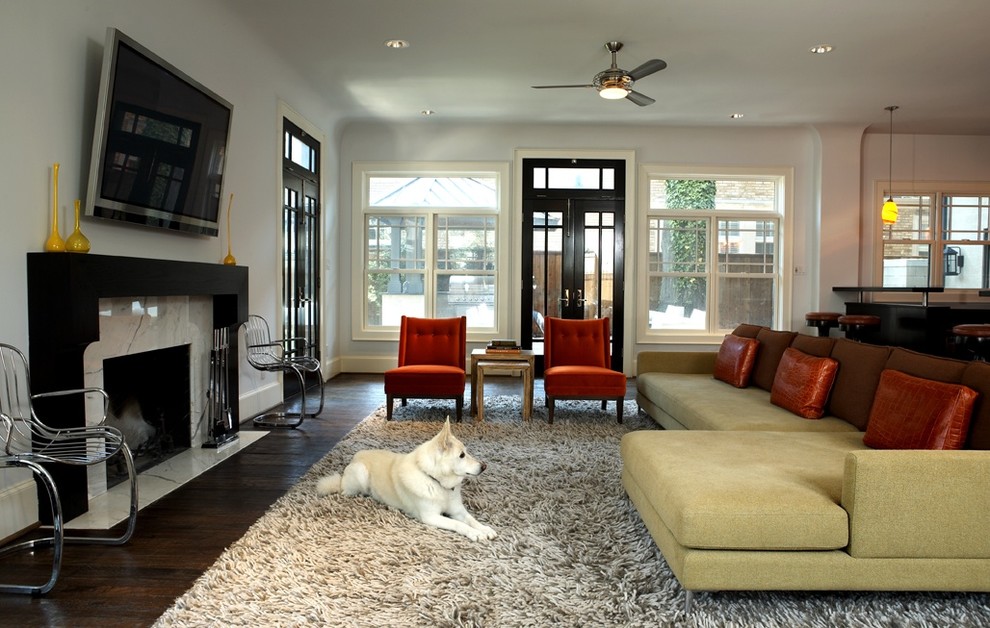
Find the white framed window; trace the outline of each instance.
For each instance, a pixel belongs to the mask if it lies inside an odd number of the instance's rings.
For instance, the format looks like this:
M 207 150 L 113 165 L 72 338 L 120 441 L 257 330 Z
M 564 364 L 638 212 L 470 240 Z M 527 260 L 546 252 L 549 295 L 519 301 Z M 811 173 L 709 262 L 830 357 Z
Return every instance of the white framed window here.
M 397 339 L 401 315 L 442 318 L 466 315 L 469 335 L 487 339 L 505 329 L 509 307 L 507 301 L 507 219 L 502 215 L 507 205 L 508 165 L 501 163 L 355 163 L 353 169 L 354 189 L 355 254 L 360 244 L 363 263 L 355 264 L 353 326 L 354 339 Z
M 778 327 L 785 318 L 789 286 L 785 281 L 788 255 L 785 217 L 791 171 L 779 169 L 691 168 L 672 166 L 644 165 L 641 169 L 641 204 L 647 208 L 644 228 L 640 230 L 640 295 L 637 317 L 639 342 L 705 342 L 721 337 L 743 322 Z
M 925 182 L 912 185 L 896 184 L 893 198 L 898 207 L 898 219 L 893 225 L 883 225 L 878 231 L 877 249 L 881 262 L 875 266 L 877 284 L 886 287 L 941 287 L 948 291 L 973 291 L 990 288 L 990 183 Z M 878 209 L 889 193 L 885 182 L 876 184 Z M 879 208 L 875 214 L 880 222 Z

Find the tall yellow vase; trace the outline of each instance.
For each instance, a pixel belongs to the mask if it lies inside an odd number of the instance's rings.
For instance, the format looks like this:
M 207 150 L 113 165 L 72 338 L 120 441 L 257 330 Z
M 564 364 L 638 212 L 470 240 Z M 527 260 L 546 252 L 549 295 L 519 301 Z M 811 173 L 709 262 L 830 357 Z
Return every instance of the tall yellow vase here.
M 82 253 L 88 253 L 90 250 L 90 243 L 87 237 L 80 231 L 80 200 L 76 199 L 74 204 L 75 220 L 75 227 L 73 232 L 68 237 L 65 242 L 65 250 L 69 252 Z
M 60 164 L 56 162 L 53 166 L 53 213 L 51 227 L 51 233 L 45 244 L 45 251 L 50 252 L 65 252 L 65 243 L 59 234 L 58 221 L 58 177 Z
M 228 241 L 227 254 L 221 262 L 225 265 L 236 265 L 236 258 L 232 255 L 231 246 L 231 222 L 230 217 L 233 198 L 233 193 L 230 193 L 227 211 L 227 239 Z

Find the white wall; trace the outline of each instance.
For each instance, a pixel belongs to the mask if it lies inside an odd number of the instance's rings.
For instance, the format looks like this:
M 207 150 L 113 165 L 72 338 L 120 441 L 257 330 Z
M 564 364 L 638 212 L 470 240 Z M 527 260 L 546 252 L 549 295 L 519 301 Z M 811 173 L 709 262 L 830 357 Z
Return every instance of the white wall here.
M 820 162 L 818 170 L 820 180 L 812 187 L 818 191 L 819 202 L 806 223 L 808 230 L 803 239 L 808 253 L 805 260 L 795 261 L 795 265 L 808 264 L 807 275 L 796 275 L 796 283 L 807 283 L 812 295 L 807 310 L 795 312 L 795 329 L 800 330 L 803 323 L 800 319 L 804 311 L 844 311 L 844 300 L 848 298 L 848 294 L 831 292 L 833 286 L 858 285 L 859 263 L 860 208 L 858 192 L 860 184 L 862 127 L 833 127 L 818 127 L 819 146 L 817 153 Z
M 927 181 L 954 182 L 990 182 L 990 136 L 893 135 L 892 166 L 889 160 L 891 140 L 886 133 L 864 135 L 862 146 L 862 181 L 860 190 L 861 218 L 860 259 L 860 280 L 863 285 L 874 285 L 873 274 L 877 265 L 875 239 L 882 225 L 879 219 L 880 208 L 875 198 L 877 182 L 886 183 L 892 172 L 894 190 Z M 932 301 L 939 301 L 939 295 L 932 295 Z
M 793 168 L 794 178 L 791 193 L 793 258 L 788 276 L 791 282 L 790 329 L 807 332 L 803 313 L 817 309 L 842 311 L 850 295 L 832 292 L 833 285 L 872 285 L 873 240 L 878 224 L 873 198 L 875 181 L 887 179 L 887 134 L 864 134 L 864 127 L 835 126 L 743 129 L 628 126 L 581 126 L 449 124 L 431 120 L 416 124 L 390 125 L 363 121 L 348 124 L 342 128 L 340 146 L 340 250 L 340 294 L 346 299 L 351 289 L 350 264 L 361 257 L 346 234 L 351 233 L 350 163 L 357 161 L 512 160 L 515 150 L 633 150 L 637 164 L 660 163 Z M 894 136 L 894 181 L 990 181 L 990 138 L 978 136 Z M 395 344 L 351 340 L 351 310 L 342 307 L 338 321 L 339 359 L 345 370 L 377 370 L 394 362 Z M 662 348 L 685 350 L 693 346 L 630 345 L 626 353 L 630 360 L 639 350 Z M 634 329 L 635 290 L 627 292 L 627 329 Z M 635 199 L 626 199 L 628 215 L 642 216 Z M 636 267 L 626 278 L 628 286 L 636 286 Z M 510 294 L 519 294 L 518 277 L 513 276 Z M 520 256 L 518 242 L 511 245 L 512 256 Z M 519 221 L 519 207 L 512 207 L 512 219 Z
M 707 128 L 674 128 L 631 126 L 584 126 L 445 124 L 429 120 L 418 124 L 390 125 L 368 122 L 354 122 L 343 127 L 340 146 L 341 234 L 350 234 L 352 197 L 347 187 L 352 162 L 397 160 L 512 161 L 516 149 L 591 150 L 634 150 L 637 164 L 652 163 L 754 167 L 788 167 L 794 170 L 793 194 L 794 230 L 798 234 L 794 254 L 810 275 L 816 275 L 819 264 L 809 248 L 815 239 L 814 209 L 819 206 L 818 191 L 820 160 L 816 130 L 808 128 L 745 129 Z M 378 356 L 381 366 L 394 362 L 395 343 L 352 341 L 350 311 L 341 309 L 338 330 L 343 365 L 361 367 L 376 363 L 367 356 Z M 817 298 L 807 281 L 793 285 L 791 327 L 803 330 L 803 315 Z M 341 239 L 339 254 L 342 268 L 349 268 L 352 260 L 361 260 L 361 252 L 349 238 Z M 635 290 L 627 290 L 627 329 L 634 330 Z M 635 199 L 626 198 L 627 224 L 631 216 L 633 233 L 640 213 Z M 350 295 L 351 275 L 345 271 L 341 277 L 340 295 Z M 656 348 L 656 345 L 629 345 L 626 354 L 631 359 L 640 348 Z M 510 294 L 519 295 L 519 277 L 511 276 Z M 512 220 L 519 221 L 518 198 L 513 198 Z M 628 287 L 637 286 L 635 270 L 626 279 Z M 511 244 L 512 256 L 521 255 L 518 243 Z M 858 157 L 859 143 L 850 147 L 842 146 Z M 858 190 L 858 170 L 851 186 Z M 517 321 L 510 333 L 518 335 Z M 854 275 L 842 281 L 855 281 Z M 636 243 L 627 241 L 627 248 Z M 628 175 L 636 177 L 635 169 Z
M 60 161 L 59 194 L 61 235 L 68 236 L 73 199 L 84 198 L 106 27 L 115 26 L 235 105 L 223 196 L 235 193 L 232 216 L 233 252 L 239 264 L 250 267 L 250 310 L 276 321 L 280 261 L 278 253 L 281 201 L 277 180 L 281 165 L 280 100 L 328 134 L 323 153 L 327 190 L 336 186 L 335 117 L 317 90 L 310 89 L 299 74 L 272 54 L 230 11 L 200 0 L 3 0 L 0 10 L 0 168 L 0 301 L 0 340 L 27 349 L 26 252 L 41 251 L 50 230 L 51 164 Z M 99 254 L 219 263 L 226 253 L 226 237 L 204 238 L 84 219 L 82 229 L 92 242 L 92 253 Z M 250 410 L 281 400 L 276 379 L 241 365 L 242 420 Z M 0 479 L 0 539 L 32 517 L 21 506 L 8 510 L 6 498 L 17 499 L 22 487 L 33 493 L 33 485 L 20 473 L 7 472 Z M 336 211 L 336 193 L 326 196 L 323 212 L 331 218 Z M 328 264 L 325 285 L 336 287 L 336 265 Z M 327 329 L 336 326 L 329 311 Z

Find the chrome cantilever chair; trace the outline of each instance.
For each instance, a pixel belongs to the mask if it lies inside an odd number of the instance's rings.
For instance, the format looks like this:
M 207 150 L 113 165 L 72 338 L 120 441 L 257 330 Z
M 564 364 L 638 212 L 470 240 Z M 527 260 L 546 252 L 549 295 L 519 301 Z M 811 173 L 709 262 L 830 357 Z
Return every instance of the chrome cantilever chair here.
M 138 509 L 138 484 L 132 456 L 121 432 L 115 428 L 104 425 L 110 397 L 100 388 L 77 389 L 36 394 L 30 394 L 30 375 L 27 360 L 21 351 L 11 345 L 0 343 L 0 455 L 0 468 L 19 467 L 29 469 L 46 490 L 52 514 L 51 535 L 10 544 L 0 549 L 0 558 L 21 551 L 52 547 L 52 565 L 49 580 L 43 585 L 0 584 L 0 592 L 44 594 L 52 589 L 59 575 L 64 543 L 120 545 L 129 541 L 135 531 Z M 118 455 L 122 456 L 127 469 L 130 492 L 130 508 L 126 528 L 119 537 L 91 536 L 67 536 L 64 531 L 61 504 L 55 483 L 44 464 L 64 464 L 76 466 L 89 466 L 105 462 Z M 103 416 L 99 425 L 65 428 L 48 427 L 35 413 L 33 400 L 74 394 L 102 396 Z
M 302 397 L 298 414 L 286 412 L 270 412 L 254 418 L 254 424 L 261 427 L 276 427 L 295 428 L 302 424 L 306 417 L 314 417 L 323 411 L 325 396 L 325 384 L 319 359 L 304 354 L 306 347 L 306 338 L 291 338 L 272 340 L 268 322 L 261 315 L 249 315 L 248 320 L 245 324 L 245 337 L 247 349 L 247 360 L 250 365 L 259 371 L 294 373 L 298 379 Z M 319 379 L 320 398 L 319 407 L 313 412 L 306 412 L 306 396 L 305 377 L 307 373 L 315 373 Z

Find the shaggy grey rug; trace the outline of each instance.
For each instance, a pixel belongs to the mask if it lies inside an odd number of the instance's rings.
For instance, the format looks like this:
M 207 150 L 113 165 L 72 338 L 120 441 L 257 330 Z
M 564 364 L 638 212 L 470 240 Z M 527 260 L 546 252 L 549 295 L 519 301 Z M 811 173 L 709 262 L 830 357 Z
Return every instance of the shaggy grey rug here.
M 990 625 L 987 595 L 978 594 L 725 592 L 697 594 L 691 615 L 684 614 L 684 594 L 624 493 L 620 483 L 619 439 L 630 429 L 657 429 L 648 417 L 637 416 L 635 402 L 625 402 L 625 425 L 616 425 L 612 408 L 603 413 L 596 402 L 558 403 L 554 426 L 547 425 L 545 408 L 535 407 L 532 422 L 521 422 L 518 399 L 497 396 L 487 402 L 485 424 L 454 424 L 454 432 L 475 456 L 488 463 L 488 471 L 463 486 L 467 509 L 500 533 L 492 542 L 474 542 L 454 533 L 428 527 L 367 498 L 319 497 L 314 490 L 318 477 L 343 468 L 357 449 L 376 448 L 409 451 L 441 428 L 445 407 L 412 400 L 386 423 L 383 407 L 362 422 L 236 542 L 158 621 L 155 626 L 595 626 L 965 626 Z

